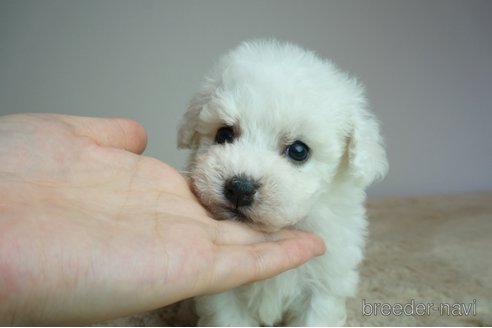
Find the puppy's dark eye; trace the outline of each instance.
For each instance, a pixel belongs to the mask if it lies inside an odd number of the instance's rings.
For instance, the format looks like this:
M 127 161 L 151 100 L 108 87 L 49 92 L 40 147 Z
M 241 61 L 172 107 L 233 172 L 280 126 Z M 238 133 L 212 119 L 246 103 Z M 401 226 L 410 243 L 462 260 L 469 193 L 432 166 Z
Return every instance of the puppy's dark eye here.
M 217 132 L 215 138 L 215 142 L 219 144 L 230 143 L 232 143 L 234 139 L 234 132 L 232 127 L 222 127 L 217 130 Z
M 307 145 L 300 141 L 295 141 L 295 142 L 288 146 L 287 145 L 286 151 L 286 155 L 296 162 L 302 162 L 306 160 L 309 154 L 310 149 Z

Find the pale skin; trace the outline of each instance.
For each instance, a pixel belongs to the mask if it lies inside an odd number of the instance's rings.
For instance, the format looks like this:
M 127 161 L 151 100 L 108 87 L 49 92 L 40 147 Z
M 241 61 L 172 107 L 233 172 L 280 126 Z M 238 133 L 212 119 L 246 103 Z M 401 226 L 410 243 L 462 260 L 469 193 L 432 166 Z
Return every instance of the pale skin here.
M 306 232 L 286 230 L 271 234 L 258 232 L 240 223 L 213 220 L 190 191 L 188 181 L 173 168 L 155 159 L 141 155 L 146 145 L 146 132 L 138 123 L 125 119 L 101 119 L 54 115 L 14 115 L 0 117 L 0 325 L 86 324 L 158 308 L 189 297 L 218 292 L 253 281 L 267 278 L 300 265 L 314 256 L 324 254 L 325 248 L 321 239 Z

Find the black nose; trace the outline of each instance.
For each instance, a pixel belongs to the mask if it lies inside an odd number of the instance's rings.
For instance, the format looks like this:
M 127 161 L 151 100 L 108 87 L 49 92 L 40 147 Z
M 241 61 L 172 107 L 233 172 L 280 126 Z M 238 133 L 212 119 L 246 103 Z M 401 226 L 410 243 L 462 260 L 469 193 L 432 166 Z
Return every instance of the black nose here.
M 240 176 L 235 176 L 229 179 L 225 182 L 224 191 L 225 196 L 236 208 L 242 206 L 248 206 L 252 204 L 254 200 L 254 195 L 258 186 L 255 181 L 242 175 L 238 175 Z

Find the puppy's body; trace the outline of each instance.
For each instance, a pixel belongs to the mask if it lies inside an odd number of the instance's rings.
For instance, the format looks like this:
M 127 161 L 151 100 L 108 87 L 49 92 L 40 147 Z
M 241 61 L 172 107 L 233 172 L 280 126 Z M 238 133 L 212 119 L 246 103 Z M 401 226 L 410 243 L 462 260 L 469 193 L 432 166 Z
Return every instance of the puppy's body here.
M 314 232 L 325 239 L 328 250 L 326 255 L 312 260 L 299 268 L 285 272 L 273 278 L 255 283 L 216 295 L 204 297 L 197 299 L 197 308 L 200 319 L 199 325 L 229 326 L 234 325 L 256 326 L 260 325 L 269 326 L 280 325 L 303 326 L 339 326 L 345 322 L 345 299 L 355 293 L 357 284 L 357 273 L 355 269 L 361 259 L 366 223 L 361 206 L 354 207 L 343 199 L 334 200 L 338 206 L 345 201 L 344 217 L 330 212 L 328 195 L 325 195 L 326 205 L 320 202 L 304 220 L 296 226 L 301 229 Z M 352 201 L 358 198 L 362 204 L 362 195 L 354 195 Z
M 231 326 L 283 324 L 301 326 L 340 325 L 345 322 L 345 299 L 355 293 L 357 284 L 357 265 L 361 261 L 366 225 L 364 206 L 364 188 L 377 177 L 384 175 L 387 165 L 376 121 L 367 110 L 363 90 L 356 81 L 338 70 L 335 66 L 296 46 L 269 41 L 259 41 L 244 44 L 224 57 L 209 78 L 203 89 L 194 99 L 187 113 L 179 134 L 179 146 L 193 149 L 189 166 L 194 190 L 201 201 L 216 218 L 242 221 L 264 231 L 275 231 L 289 226 L 314 232 L 324 239 L 328 250 L 324 256 L 314 259 L 300 267 L 264 281 L 258 282 L 222 293 L 197 299 L 197 310 L 200 317 L 200 325 Z

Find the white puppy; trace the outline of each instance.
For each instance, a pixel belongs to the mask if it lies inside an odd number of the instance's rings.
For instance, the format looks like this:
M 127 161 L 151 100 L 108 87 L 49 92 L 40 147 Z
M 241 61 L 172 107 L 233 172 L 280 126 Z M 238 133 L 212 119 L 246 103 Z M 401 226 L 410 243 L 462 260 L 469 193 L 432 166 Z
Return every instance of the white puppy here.
M 356 292 L 358 278 L 357 267 L 362 258 L 367 226 L 364 207 L 365 189 L 372 181 L 386 174 L 387 163 L 377 122 L 368 111 L 363 89 L 357 81 L 339 70 L 330 62 L 319 58 L 313 53 L 287 43 L 263 40 L 244 43 L 224 56 L 191 103 L 179 131 L 178 142 L 180 147 L 192 149 L 189 166 L 194 192 L 215 218 L 241 221 L 263 231 L 274 231 L 288 227 L 314 232 L 323 238 L 327 247 L 326 254 L 312 260 L 300 267 L 267 280 L 254 283 L 215 295 L 196 299 L 200 325 L 224 326 L 293 325 L 298 326 L 343 325 L 346 319 L 345 300 Z

